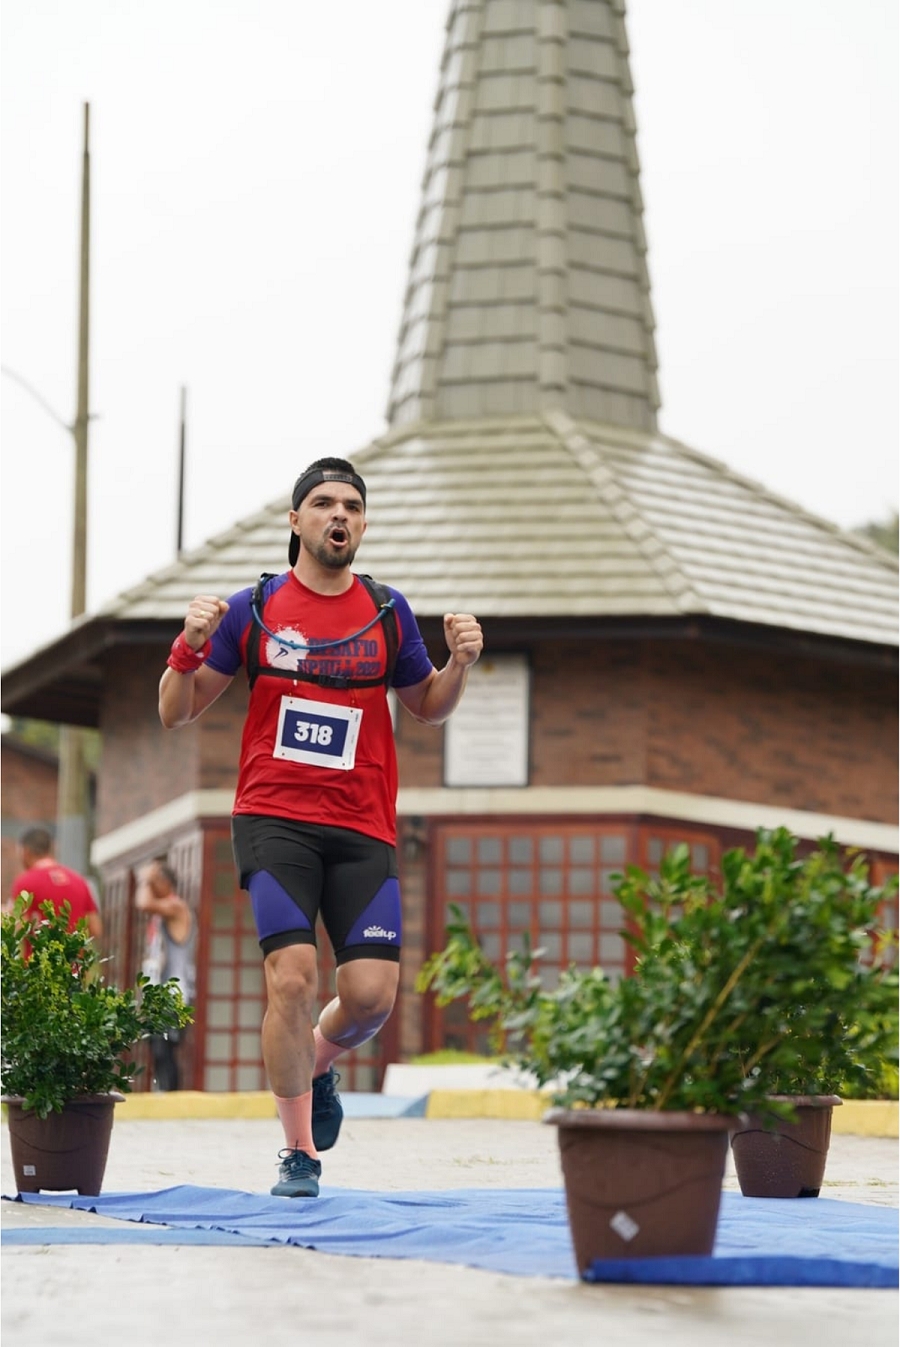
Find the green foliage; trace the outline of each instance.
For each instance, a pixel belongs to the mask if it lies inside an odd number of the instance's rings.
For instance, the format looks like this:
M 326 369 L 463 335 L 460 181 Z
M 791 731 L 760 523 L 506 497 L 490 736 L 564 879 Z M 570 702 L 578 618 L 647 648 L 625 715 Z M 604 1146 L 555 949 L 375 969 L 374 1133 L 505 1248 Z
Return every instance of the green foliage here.
M 680 846 L 663 858 L 658 881 L 634 866 L 613 881 L 627 918 L 624 936 L 637 954 L 634 975 L 613 983 L 600 968 L 564 971 L 553 991 L 545 991 L 533 968 L 541 953 L 528 947 L 508 953 L 502 969 L 488 960 L 456 907 L 445 949 L 431 956 L 419 974 L 418 990 L 434 990 L 440 1005 L 465 996 L 473 1019 L 494 1019 L 494 1045 L 542 1085 L 555 1084 L 558 1104 L 739 1113 L 749 1110 L 789 1113 L 787 1107 L 769 1103 L 770 1094 L 873 1090 L 897 1054 L 897 977 L 890 964 L 886 938 L 868 935 L 886 891 L 869 885 L 866 867 L 859 857 L 842 856 L 833 840 L 826 837 L 812 855 L 800 861 L 789 831 L 759 831 L 753 854 L 735 849 L 723 857 L 721 894 L 707 878 L 691 875 L 688 848 Z
M 68 904 L 59 913 L 50 902 L 42 904 L 42 919 L 38 924 L 24 915 L 31 895 L 23 895 L 0 922 L 0 1084 L 5 1095 L 22 1096 L 26 1107 L 44 1118 L 78 1096 L 118 1090 L 129 1093 L 132 1081 L 141 1068 L 126 1055 L 143 1038 L 183 1027 L 192 1021 L 192 1008 L 185 1005 L 176 982 L 154 986 L 141 974 L 135 988 L 122 991 L 106 985 L 100 973 L 100 956 L 82 919 L 73 933 L 68 931 Z
M 859 532 L 884 549 L 895 554 L 900 550 L 900 518 L 897 511 L 894 511 L 881 521 L 872 521 L 860 527 Z
M 51 754 L 57 755 L 59 750 L 59 725 L 48 722 L 19 717 L 11 717 L 10 728 L 9 732 L 13 738 L 25 744 L 42 749 Z
M 54 723 L 13 716 L 9 733 L 12 738 L 21 742 L 44 750 L 55 756 L 59 754 L 60 726 Z M 101 746 L 101 737 L 98 730 L 83 728 L 81 732 L 85 764 L 89 771 L 96 772 L 99 763 Z
M 896 933 L 877 930 L 880 905 L 897 892 L 896 875 L 883 888 L 870 885 L 867 865 L 859 854 L 841 852 L 831 838 L 821 841 L 817 850 L 803 861 L 795 858 L 792 839 L 784 832 L 772 836 L 769 862 L 762 872 L 746 858 L 731 852 L 723 861 L 726 889 L 746 904 L 778 906 L 777 943 L 770 961 L 782 1000 L 782 1038 L 762 1068 L 769 1092 L 781 1094 L 841 1094 L 858 1098 L 884 1097 L 896 1075 L 898 1052 L 898 981 L 896 967 Z M 733 1044 L 748 1069 L 755 1066 L 759 1044 L 739 1025 Z

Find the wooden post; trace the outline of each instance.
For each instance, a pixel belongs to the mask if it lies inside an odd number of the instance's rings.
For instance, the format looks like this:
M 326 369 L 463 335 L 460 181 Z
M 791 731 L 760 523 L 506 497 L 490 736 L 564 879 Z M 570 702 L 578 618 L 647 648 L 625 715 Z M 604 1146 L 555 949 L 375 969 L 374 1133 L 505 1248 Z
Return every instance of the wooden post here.
M 86 609 L 87 535 L 87 482 L 89 403 L 89 295 L 90 273 L 90 187 L 89 106 L 84 104 L 84 142 L 82 168 L 77 394 L 77 412 L 72 429 L 75 445 L 75 475 L 71 607 L 71 618 L 79 617 Z M 86 873 L 88 864 L 88 800 L 83 733 L 78 727 L 62 726 L 60 734 L 56 853 L 60 861 L 81 873 Z

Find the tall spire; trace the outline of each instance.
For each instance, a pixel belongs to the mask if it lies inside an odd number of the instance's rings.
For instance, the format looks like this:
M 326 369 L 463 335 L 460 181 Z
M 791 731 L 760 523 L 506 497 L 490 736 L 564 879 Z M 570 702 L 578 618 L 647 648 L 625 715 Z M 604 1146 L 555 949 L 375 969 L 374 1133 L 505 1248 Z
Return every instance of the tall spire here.
M 623 0 L 452 0 L 388 410 L 390 425 L 527 414 L 560 407 L 574 417 L 650 432 L 656 428 L 656 365 Z

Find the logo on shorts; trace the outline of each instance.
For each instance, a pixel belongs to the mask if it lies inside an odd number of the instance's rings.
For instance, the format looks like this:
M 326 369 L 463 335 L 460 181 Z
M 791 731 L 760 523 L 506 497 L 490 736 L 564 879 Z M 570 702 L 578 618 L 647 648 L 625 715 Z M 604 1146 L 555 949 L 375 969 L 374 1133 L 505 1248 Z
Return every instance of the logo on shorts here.
M 392 931 L 386 930 L 379 925 L 372 925 L 364 929 L 363 934 L 365 938 L 380 939 L 395 939 L 397 935 L 397 931 Z

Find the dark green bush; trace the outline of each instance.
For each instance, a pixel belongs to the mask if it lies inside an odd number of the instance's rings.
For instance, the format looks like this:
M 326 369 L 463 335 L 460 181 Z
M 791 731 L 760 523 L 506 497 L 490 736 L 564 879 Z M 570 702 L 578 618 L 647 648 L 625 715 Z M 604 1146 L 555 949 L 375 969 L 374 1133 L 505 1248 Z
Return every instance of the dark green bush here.
M 139 975 L 135 988 L 122 991 L 106 984 L 100 973 L 100 955 L 82 920 L 74 932 L 68 932 L 68 905 L 58 912 L 51 903 L 42 904 L 42 921 L 35 923 L 24 915 L 30 895 L 19 898 L 13 911 L 3 914 L 0 929 L 0 1084 L 5 1095 L 23 1097 L 25 1107 L 44 1117 L 79 1096 L 119 1090 L 129 1092 L 140 1067 L 127 1057 L 134 1045 L 147 1036 L 181 1028 L 191 1022 L 192 1009 L 184 1004 L 176 983 L 158 986 Z
M 418 989 L 435 991 L 439 1005 L 465 996 L 473 1019 L 494 1019 L 494 1046 L 541 1085 L 554 1084 L 557 1104 L 738 1113 L 753 1109 L 788 1112 L 767 1102 L 773 1093 L 877 1092 L 886 1072 L 897 1060 L 897 977 L 886 935 L 871 935 L 888 888 L 872 887 L 862 858 L 842 853 L 830 837 L 810 856 L 798 859 L 796 839 L 781 829 L 758 832 L 753 853 L 735 848 L 723 857 L 721 893 L 707 878 L 691 875 L 687 847 L 677 847 L 663 859 L 658 880 L 635 866 L 613 880 L 626 916 L 624 936 L 636 953 L 634 974 L 613 983 L 600 968 L 564 971 L 553 991 L 544 990 L 533 968 L 541 953 L 528 947 L 508 953 L 502 968 L 490 963 L 457 908 L 448 929 L 447 946 L 428 960 L 419 974 Z

